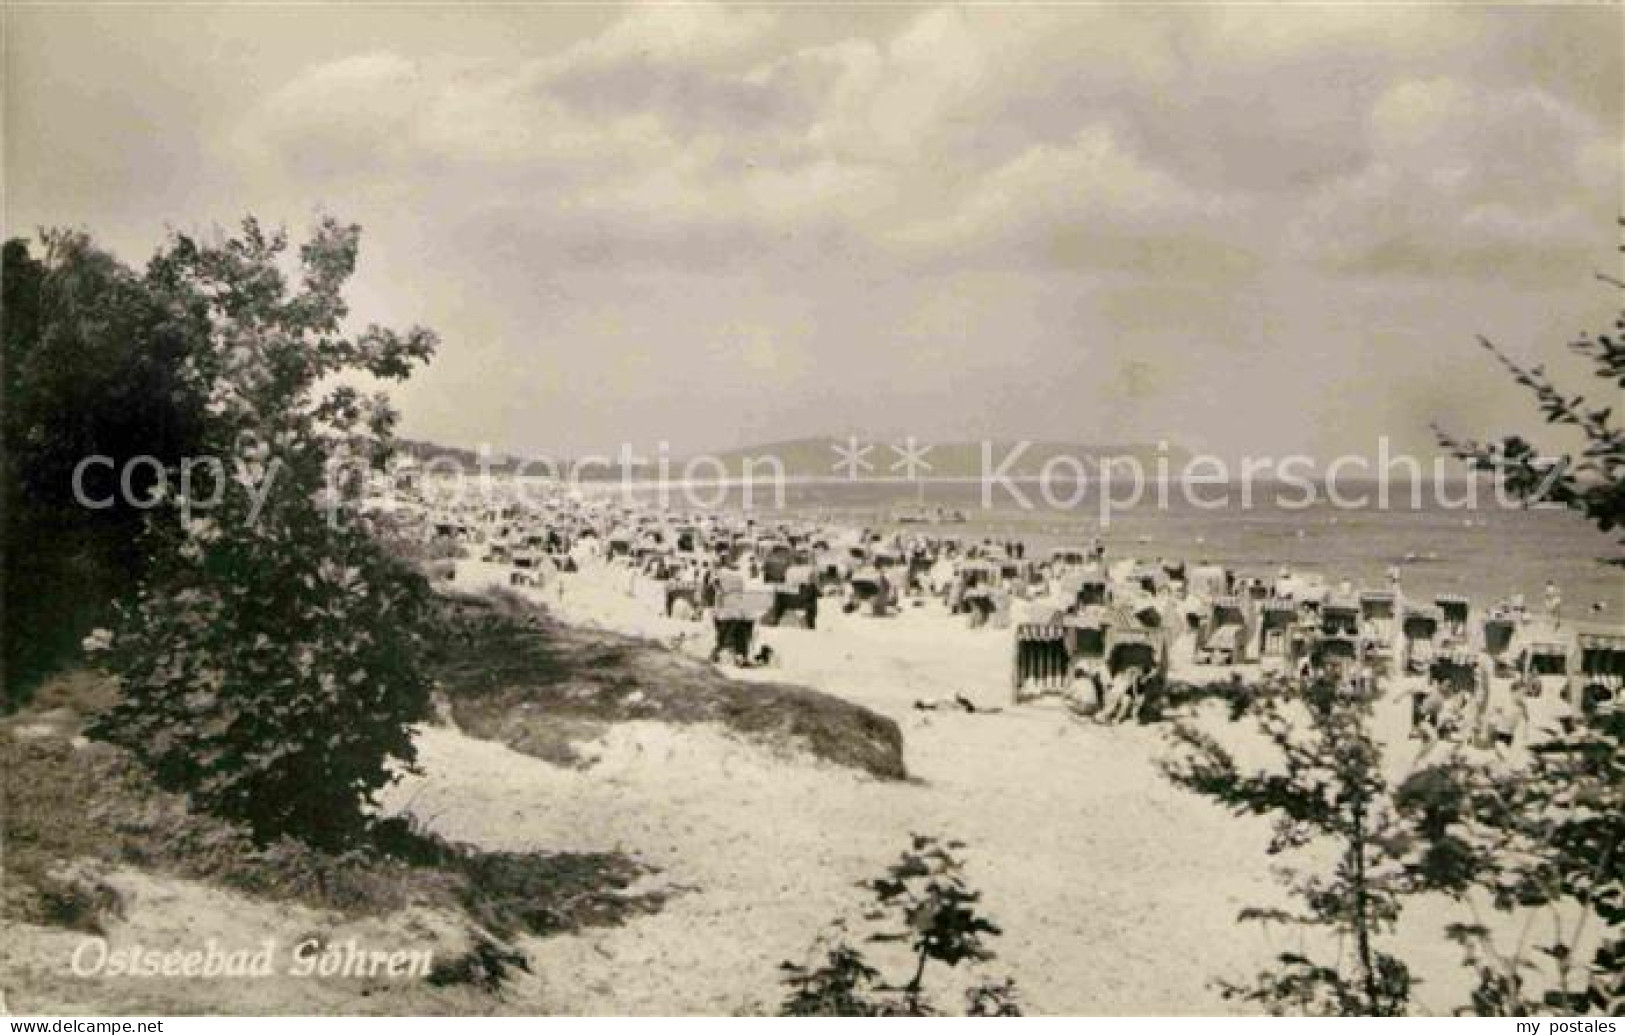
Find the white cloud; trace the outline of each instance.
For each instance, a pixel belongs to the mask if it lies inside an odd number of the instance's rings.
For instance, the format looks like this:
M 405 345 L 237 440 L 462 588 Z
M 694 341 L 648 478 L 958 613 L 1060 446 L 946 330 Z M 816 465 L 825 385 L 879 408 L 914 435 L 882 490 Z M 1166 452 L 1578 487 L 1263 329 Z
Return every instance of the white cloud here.
M 409 152 L 414 143 L 414 125 L 425 101 L 433 96 L 435 84 L 424 80 L 416 63 L 388 52 L 369 52 L 341 59 L 312 69 L 271 94 L 248 124 L 237 134 L 237 141 L 257 162 L 272 157 L 302 175 L 323 177 L 360 171 L 376 173 Z
M 647 61 L 690 64 L 730 57 L 761 41 L 777 20 L 771 11 L 704 2 L 696 3 L 638 5 L 604 32 L 567 49 L 556 63 L 560 68 L 616 64 L 628 61 Z
M 1475 26 L 1447 5 L 1341 4 L 1291 5 L 1252 4 L 1215 5 L 1201 12 L 1197 37 L 1207 54 L 1233 64 L 1259 63 L 1277 66 L 1358 56 L 1368 62 L 1435 57 L 1445 52 L 1472 45 L 1476 35 Z
M 1474 47 L 1470 23 L 1453 10 L 1163 10 L 931 8 L 909 17 L 892 35 L 786 45 L 781 12 L 712 5 L 636 7 L 598 33 L 522 64 L 418 59 L 375 51 L 316 66 L 271 95 L 247 122 L 248 164 L 363 193 L 389 182 L 485 225 L 518 214 L 518 235 L 580 261 L 677 262 L 686 243 L 718 260 L 763 261 L 783 241 L 791 254 L 811 240 L 892 253 L 892 259 L 1226 273 L 1271 250 L 1345 269 L 1442 268 L 1452 247 L 1470 254 L 1460 272 L 1483 268 L 1496 251 L 1526 247 L 1535 265 L 1618 201 L 1620 150 L 1589 118 L 1537 85 L 1483 85 L 1466 75 L 1419 70 Z
M 1595 240 L 1606 230 L 1621 196 L 1621 152 L 1598 134 L 1590 120 L 1537 88 L 1488 89 L 1456 79 L 1434 77 L 1396 82 L 1373 106 L 1366 129 L 1373 153 L 1367 166 L 1322 188 L 1307 200 L 1293 228 L 1294 247 L 1302 254 L 1353 272 L 1573 279 L 1575 263 L 1595 262 Z
M 1232 205 L 1220 196 L 1194 189 L 1125 148 L 1108 127 L 1089 126 L 1062 144 L 1038 144 L 980 178 L 961 205 L 944 219 L 929 221 L 898 233 L 898 241 L 931 254 L 946 253 L 972 263 L 998 259 L 1110 268 L 1141 265 L 1146 256 L 1140 244 L 1178 244 L 1171 239 L 1200 239 L 1234 214 Z

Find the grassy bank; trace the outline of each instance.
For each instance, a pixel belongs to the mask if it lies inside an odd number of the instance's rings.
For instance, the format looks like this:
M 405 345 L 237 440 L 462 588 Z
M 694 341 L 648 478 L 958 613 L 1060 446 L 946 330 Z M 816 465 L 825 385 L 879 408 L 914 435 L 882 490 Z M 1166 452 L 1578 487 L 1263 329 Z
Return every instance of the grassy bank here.
M 804 754 L 888 780 L 906 779 L 901 732 L 894 721 L 834 696 L 799 686 L 730 679 L 711 665 L 646 640 L 561 624 L 512 593 L 448 597 L 434 669 L 457 726 L 471 735 L 502 742 L 513 749 L 563 765 L 586 765 L 578 746 L 599 736 L 608 724 L 642 719 L 675 724 L 714 723 L 770 749 Z
M 118 1012 L 138 1002 L 148 1009 L 178 1013 L 204 1009 L 218 990 L 166 982 L 138 987 L 68 978 L 62 953 L 72 950 L 74 932 L 182 947 L 202 937 L 251 938 L 296 927 L 336 938 L 351 932 L 412 946 L 432 937 L 436 961 L 428 982 L 400 988 L 349 986 L 271 989 L 238 1005 L 246 1011 L 298 1011 L 308 995 L 415 1012 L 480 1012 L 514 994 L 531 999 L 547 982 L 517 973 L 532 966 L 530 938 L 617 925 L 666 908 L 669 883 L 640 857 L 613 851 L 484 851 L 434 834 L 408 812 L 379 820 L 365 840 L 344 851 L 322 851 L 290 839 L 257 844 L 246 829 L 193 808 L 187 796 L 166 791 L 124 750 L 83 736 L 87 721 L 116 701 L 116 684 L 98 673 L 79 669 L 48 680 L 28 707 L 0 720 L 0 767 L 5 775 L 0 823 L 5 877 L 0 919 L 12 948 L 6 992 L 19 1002 L 75 1004 L 89 1012 Z M 431 634 L 432 662 L 445 713 L 466 732 L 561 764 L 586 765 L 575 749 L 618 722 L 711 724 L 790 760 L 820 760 L 889 781 L 904 778 L 901 734 L 894 723 L 868 710 L 802 687 L 732 681 L 713 667 L 648 641 L 564 626 L 515 595 L 446 596 Z
M 192 880 L 262 901 L 300 904 L 345 918 L 386 917 L 414 908 L 462 918 L 468 930 L 468 953 L 440 962 L 430 981 L 496 986 L 508 968 L 528 965 L 510 940 L 517 934 L 547 935 L 584 926 L 611 925 L 662 907 L 661 892 L 634 890 L 650 869 L 628 856 L 610 853 L 488 852 L 447 841 L 421 829 L 411 816 L 392 817 L 377 824 L 370 842 L 341 853 L 322 852 L 290 839 L 256 845 L 245 829 L 192 809 L 184 796 L 160 790 L 125 752 L 78 735 L 85 717 L 112 700 L 111 682 L 93 673 L 73 672 L 45 684 L 33 705 L 0 724 L 0 770 L 4 770 L 4 921 L 102 934 L 117 926 L 126 906 L 114 884 L 102 879 L 108 867 L 129 867 L 160 876 Z

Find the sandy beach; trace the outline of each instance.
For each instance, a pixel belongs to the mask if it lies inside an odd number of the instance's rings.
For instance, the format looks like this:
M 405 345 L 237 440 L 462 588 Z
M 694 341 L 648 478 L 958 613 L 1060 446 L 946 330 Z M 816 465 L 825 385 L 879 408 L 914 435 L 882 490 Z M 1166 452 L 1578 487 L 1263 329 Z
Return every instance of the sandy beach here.
M 1211 984 L 1214 978 L 1243 979 L 1299 936 L 1236 921 L 1241 907 L 1283 904 L 1282 891 L 1270 880 L 1266 822 L 1238 819 L 1166 782 L 1154 764 L 1167 751 L 1158 726 L 1101 726 L 1081 721 L 1051 702 L 1008 707 L 1009 631 L 966 631 L 937 604 L 880 620 L 834 613 L 816 630 L 762 629 L 780 659 L 775 668 L 747 670 L 750 678 L 798 682 L 855 701 L 896 720 L 903 728 L 909 783 L 884 783 L 800 757 L 779 757 L 713 729 L 633 723 L 614 726 L 589 769 L 565 769 L 445 730 L 426 730 L 420 739 L 427 775 L 403 783 L 391 796 L 447 835 L 495 848 L 625 849 L 655 864 L 677 893 L 661 913 L 620 926 L 532 942 L 542 1009 L 559 1012 L 726 1013 L 773 1011 L 779 962 L 803 959 L 833 919 L 856 914 L 862 898 L 853 883 L 880 872 L 914 831 L 965 840 L 972 879 L 1004 933 L 987 973 L 1015 976 L 1034 1013 L 1112 1014 L 1233 1012 Z M 631 580 L 626 569 L 589 567 L 533 594 L 569 621 L 674 642 L 685 634 L 697 654 L 699 626 L 661 617 L 651 584 Z M 1417 934 L 1411 956 L 1428 979 L 1419 1001 L 1453 1004 L 1460 978 L 1453 948 L 1437 935 L 1452 909 L 1440 901 L 1411 909 L 1404 928 Z M 997 713 L 918 712 L 912 702 L 955 693 Z M 465 562 L 459 566 L 458 586 L 475 589 L 500 577 L 505 568 Z M 1390 700 L 1380 719 L 1385 729 L 1403 730 L 1402 706 Z
M 1101 725 L 1079 717 L 1053 698 L 1012 705 L 1009 687 L 1012 629 L 969 629 L 936 599 L 911 600 L 883 619 L 827 608 L 816 629 L 760 628 L 775 657 L 772 666 L 716 668 L 726 678 L 806 686 L 871 710 L 899 725 L 908 779 L 883 780 L 777 741 L 743 736 L 716 722 L 615 721 L 585 728 L 570 760 L 545 760 L 442 723 L 418 727 L 419 774 L 406 776 L 383 795 L 384 812 L 410 816 L 432 834 L 485 851 L 618 852 L 650 868 L 628 893 L 655 893 L 663 905 L 620 922 L 513 940 L 531 961 L 496 992 L 353 979 L 151 980 L 72 977 L 70 960 L 83 934 L 23 924 L 11 927 L 4 962 L 13 1007 L 29 1011 L 100 1010 L 303 1012 L 315 1004 L 350 1010 L 540 1014 L 773 1014 L 784 996 L 780 963 L 807 961 L 833 937 L 863 938 L 861 880 L 878 875 L 917 833 L 964 841 L 968 878 L 1001 931 L 994 960 L 962 972 L 940 968 L 935 999 L 951 1004 L 972 978 L 1014 977 L 1029 1014 L 1209 1014 L 1247 1011 L 1222 997 L 1214 982 L 1250 980 L 1278 952 L 1304 946 L 1300 930 L 1237 921 L 1243 907 L 1286 907 L 1287 895 L 1273 877 L 1267 820 L 1237 816 L 1170 783 L 1157 766 L 1169 753 L 1166 723 Z M 351 919 L 137 867 L 97 870 L 123 901 L 109 944 L 165 947 L 321 939 L 426 946 L 447 959 L 469 948 L 467 929 L 453 916 L 418 907 Z M 710 627 L 663 616 L 662 586 L 622 564 L 593 560 L 519 593 L 570 626 L 628 635 L 701 659 L 710 652 Z M 1466 918 L 1466 907 L 1438 897 L 1410 900 L 1394 943 L 1421 980 L 1413 1002 L 1418 1013 L 1446 1013 L 1466 997 L 1470 977 L 1442 929 Z M 1391 780 L 1404 776 L 1422 749 L 1408 737 L 1408 676 L 1390 681 L 1373 718 Z M 509 585 L 511 565 L 460 560 L 448 589 L 470 595 Z M 1262 761 L 1258 741 L 1212 704 L 1198 718 L 1245 762 Z M 6 734 L 21 739 L 72 736 L 71 714 L 19 715 Z M 1197 670 L 1175 650 L 1174 679 L 1229 678 L 1229 670 Z M 921 710 L 915 704 L 959 695 L 976 707 Z M 887 961 L 888 946 L 865 946 L 873 959 Z M 1331 865 L 1330 855 L 1308 856 L 1312 869 Z

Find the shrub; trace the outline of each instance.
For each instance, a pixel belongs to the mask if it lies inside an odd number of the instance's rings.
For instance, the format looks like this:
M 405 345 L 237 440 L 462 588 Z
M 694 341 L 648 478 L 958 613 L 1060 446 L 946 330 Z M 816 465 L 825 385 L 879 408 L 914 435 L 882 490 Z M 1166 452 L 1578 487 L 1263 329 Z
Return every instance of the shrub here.
M 1549 914 L 1555 936 L 1537 949 L 1550 963 L 1551 981 L 1543 988 L 1531 979 L 1536 971 L 1522 940 L 1509 952 L 1500 952 L 1479 920 L 1453 926 L 1448 934 L 1464 946 L 1480 980 L 1469 1011 L 1489 1015 L 1515 1015 L 1537 1011 L 1625 1013 L 1625 767 L 1625 714 L 1615 710 L 1583 712 L 1577 726 L 1532 745 L 1533 765 L 1511 774 L 1486 765 L 1448 764 L 1421 775 L 1410 805 L 1453 849 L 1436 862 L 1461 886 L 1486 889 L 1497 910 L 1540 910 Z M 1625 308 L 1619 308 L 1609 331 L 1581 335 L 1569 345 L 1606 387 L 1600 402 L 1559 385 L 1542 366 L 1523 366 L 1487 337 L 1478 339 L 1516 383 L 1529 393 L 1544 420 L 1582 443 L 1575 453 L 1555 456 L 1514 434 L 1492 443 L 1464 440 L 1435 427 L 1440 443 L 1479 470 L 1494 472 L 1517 498 L 1559 503 L 1625 544 L 1625 433 L 1613 415 L 1620 388 L 1625 388 Z M 1625 280 L 1601 273 L 1599 280 L 1625 298 Z M 1580 954 L 1588 936 L 1598 942 L 1588 964 Z M 1625 565 L 1625 554 L 1605 558 L 1607 564 Z
M 124 465 L 138 455 L 171 465 L 198 447 L 202 401 L 182 376 L 184 362 L 201 336 L 198 325 L 165 312 L 147 280 L 100 249 L 83 232 L 45 231 L 37 258 L 22 239 L 5 242 L 0 332 L 3 343 L 4 450 L 0 450 L 3 582 L 9 588 L 0 661 L 8 710 L 23 705 L 43 678 L 77 658 L 81 637 L 107 620 L 113 603 L 145 569 L 139 539 L 144 515 L 138 503 L 155 479 L 152 467 Z M 130 475 L 131 498 L 118 491 L 121 473 Z M 86 507 L 75 496 L 76 471 L 81 480 Z M 81 461 L 96 455 L 107 459 L 82 468 Z
M 374 794 L 415 758 L 409 727 L 429 713 L 429 687 L 418 660 L 428 593 L 422 577 L 385 553 L 370 534 L 359 507 L 369 466 L 387 458 L 395 414 L 381 395 L 367 400 L 343 380 L 348 374 L 400 380 L 431 353 L 436 339 L 420 328 L 403 335 L 372 326 L 353 338 L 345 336 L 343 286 L 354 270 L 360 229 L 325 220 L 299 252 L 300 284 L 292 290 L 280 267 L 287 240 L 247 220 L 240 236 L 206 246 L 178 236 L 153 260 L 148 278 L 168 311 L 205 324 L 209 332 L 186 362 L 190 383 L 206 403 L 204 446 L 220 466 L 168 479 L 156 499 L 176 520 L 153 524 L 147 539 L 153 568 L 111 633 L 94 642 L 121 683 L 122 700 L 94 723 L 91 733 L 130 749 L 169 788 L 188 791 L 206 809 L 247 823 L 264 842 L 289 834 L 325 847 L 344 847 L 363 833 Z
M 1500 947 L 1477 915 L 1447 928 L 1447 935 L 1461 945 L 1478 981 L 1464 1013 L 1492 1016 L 1520 1016 L 1543 1012 L 1620 1014 L 1625 1007 L 1625 837 L 1625 713 L 1599 711 L 1582 715 L 1571 729 L 1553 733 L 1531 745 L 1529 764 L 1516 767 L 1475 759 L 1455 759 L 1418 771 L 1400 789 L 1399 803 L 1428 835 L 1429 850 L 1422 858 L 1430 882 L 1467 902 L 1470 891 L 1482 891 L 1498 913 L 1545 919 L 1550 939 L 1536 944 L 1521 938 L 1509 947 Z
M 1300 849 L 1319 839 L 1335 842 L 1340 856 L 1331 874 L 1284 873 L 1291 890 L 1303 905 L 1302 912 L 1246 908 L 1239 919 L 1321 928 L 1352 944 L 1352 953 L 1328 965 L 1301 953 L 1284 953 L 1251 984 L 1219 983 L 1224 997 L 1257 1003 L 1272 1013 L 1301 1013 L 1352 1016 L 1393 1016 L 1405 1013 L 1411 981 L 1405 963 L 1377 948 L 1376 939 L 1397 922 L 1403 895 L 1415 889 L 1402 864 L 1410 841 L 1382 774 L 1380 753 L 1368 730 L 1369 701 L 1338 680 L 1317 679 L 1287 694 L 1276 688 L 1257 695 L 1254 714 L 1260 730 L 1278 752 L 1279 767 L 1243 773 L 1227 750 L 1212 737 L 1182 723 L 1171 734 L 1182 752 L 1163 766 L 1174 783 L 1214 799 L 1237 814 L 1272 815 L 1276 820 L 1269 853 Z
M 826 951 L 822 963 L 808 968 L 789 962 L 781 964 L 790 993 L 781 1007 L 781 1016 L 930 1016 L 938 1012 L 923 992 L 926 969 L 933 961 L 952 968 L 966 962 L 985 962 L 995 957 L 986 940 L 1002 933 L 998 927 L 976 909 L 982 895 L 964 882 L 962 860 L 955 854 L 964 844 L 914 834 L 910 847 L 882 876 L 859 884 L 873 895 L 875 905 L 866 915 L 867 921 L 891 924 L 869 935 L 869 942 L 906 944 L 912 957 L 912 970 L 905 982 L 887 982 L 858 950 L 841 939 Z M 1013 1016 L 1021 1014 L 1013 980 L 972 986 L 966 993 L 967 1012 L 974 1016 Z
M 101 742 L 75 746 L 69 732 L 24 736 L 0 727 L 0 771 L 28 775 L 0 783 L 0 841 L 6 848 L 6 878 L 0 885 L 0 923 L 32 923 L 92 931 L 121 913 L 124 904 L 105 876 L 118 865 L 203 882 L 269 902 L 295 902 L 348 916 L 386 916 L 417 905 L 465 918 L 472 941 L 467 954 L 441 961 L 431 979 L 440 984 L 470 983 L 491 989 L 515 968 L 528 970 L 528 960 L 509 943 L 519 932 L 543 936 L 590 926 L 613 926 L 664 907 L 664 890 L 638 888 L 655 870 L 620 853 L 487 852 L 431 834 L 409 813 L 373 823 L 368 839 L 343 852 L 326 851 L 289 837 L 258 846 L 243 825 L 194 811 L 185 797 L 155 788 L 149 771 L 123 750 Z

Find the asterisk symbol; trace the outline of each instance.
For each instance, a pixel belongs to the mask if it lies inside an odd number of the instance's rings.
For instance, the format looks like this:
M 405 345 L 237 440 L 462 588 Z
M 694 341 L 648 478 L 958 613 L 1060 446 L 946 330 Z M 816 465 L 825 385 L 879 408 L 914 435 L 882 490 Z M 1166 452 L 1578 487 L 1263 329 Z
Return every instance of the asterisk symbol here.
M 837 473 L 844 473 L 849 480 L 857 480 L 861 474 L 872 470 L 874 465 L 866 456 L 874 448 L 873 444 L 862 443 L 854 436 L 850 436 L 844 446 L 838 443 L 830 445 L 838 458 L 832 466 Z
M 905 440 L 905 447 L 892 444 L 888 447 L 900 458 L 890 466 L 893 471 L 902 470 L 907 478 L 911 480 L 919 478 L 923 472 L 932 471 L 932 465 L 924 458 L 933 446 L 928 444 L 920 446 L 912 435 Z

